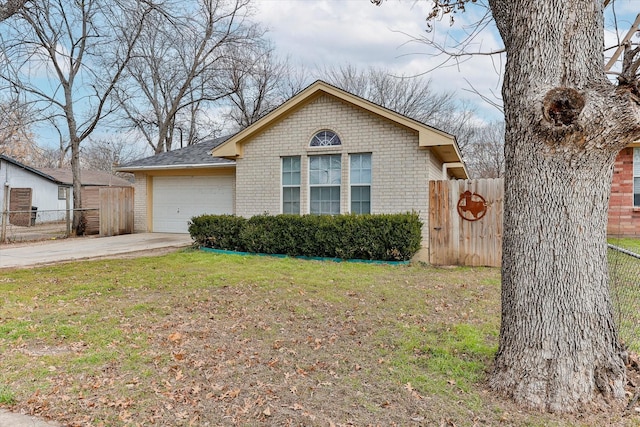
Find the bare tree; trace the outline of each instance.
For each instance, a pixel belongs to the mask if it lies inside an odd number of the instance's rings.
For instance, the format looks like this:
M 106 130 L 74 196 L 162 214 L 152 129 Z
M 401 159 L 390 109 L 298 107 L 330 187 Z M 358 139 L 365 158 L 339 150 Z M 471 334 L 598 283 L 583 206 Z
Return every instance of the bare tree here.
M 621 346 L 613 318 L 608 279 L 606 235 L 607 210 L 614 159 L 621 149 L 640 137 L 640 105 L 638 87 L 639 50 L 630 46 L 626 50 L 618 84 L 614 85 L 606 77 L 604 64 L 604 1 L 582 0 L 564 1 L 488 0 L 499 33 L 504 43 L 507 58 L 502 92 L 506 124 L 505 151 L 505 202 L 502 275 L 502 317 L 499 347 L 490 384 L 493 389 L 525 406 L 558 412 L 577 411 L 600 396 L 613 401 L 623 399 L 626 373 Z M 434 15 L 464 8 L 467 2 L 459 0 L 437 0 Z
M 504 150 L 504 122 L 500 121 L 496 122 L 492 122 L 484 126 L 480 126 L 476 127 L 476 132 L 469 144 L 465 147 L 464 156 L 470 173 L 473 178 L 499 178 L 504 176 L 505 165 Z
M 85 169 L 98 170 L 113 173 L 115 168 L 120 164 L 126 163 L 145 156 L 145 147 L 129 143 L 128 138 L 120 138 L 112 137 L 110 138 L 90 138 L 86 144 L 82 147 L 82 167 Z
M 427 123 L 435 127 L 447 132 L 455 136 L 462 155 L 466 158 L 470 145 L 478 138 L 478 133 L 482 126 L 478 122 L 478 118 L 475 105 L 467 100 L 463 99 L 455 102 L 453 105 L 443 109 L 442 113 L 437 115 L 432 122 Z
M 430 124 L 437 127 L 446 121 L 448 116 L 457 109 L 453 91 L 442 92 L 436 91 L 433 87 L 431 79 L 423 77 L 393 76 L 388 71 L 372 67 L 363 71 L 352 65 L 346 65 L 335 68 L 328 68 L 322 71 L 323 77 L 327 82 L 379 105 L 424 123 Z
M 39 148 L 37 156 L 34 160 L 32 165 L 37 168 L 70 168 L 70 162 L 68 156 L 65 156 L 65 153 L 60 151 L 60 149 L 56 147 L 50 147 L 47 146 Z
M 132 129 L 138 130 L 156 154 L 173 149 L 176 130 L 188 135 L 187 145 L 198 142 L 197 124 L 217 102 L 238 90 L 225 78 L 244 52 L 263 35 L 260 29 L 247 21 L 250 11 L 250 0 L 199 0 L 193 3 L 175 3 L 174 8 L 152 15 L 153 24 L 142 33 L 142 42 L 135 48 L 135 58 L 127 67 L 127 83 L 117 92 L 124 114 Z
M 30 111 L 28 105 L 19 101 L 16 97 L 0 102 L 0 153 L 8 156 L 28 165 L 32 165 L 38 154 L 38 149 L 34 135 L 31 130 L 32 121 Z
M 20 10 L 10 22 L 6 36 L 3 40 L 4 52 L 9 60 L 0 77 L 32 102 L 38 105 L 44 117 L 63 124 L 70 149 L 74 183 L 73 187 L 74 207 L 82 207 L 80 179 L 80 144 L 93 132 L 100 121 L 111 112 L 110 96 L 132 54 L 132 50 L 145 24 L 145 17 L 154 6 L 147 1 L 121 0 L 116 1 L 96 0 L 86 0 L 81 2 L 62 0 L 40 0 Z M 75 211 L 73 219 L 73 227 L 77 234 L 82 234 L 81 212 Z
M 417 76 L 395 76 L 384 70 L 375 68 L 363 70 L 351 65 L 345 65 L 334 68 L 327 68 L 322 71 L 322 76 L 327 82 L 384 107 L 449 133 L 456 136 L 459 147 L 464 155 L 467 146 L 473 139 L 477 130 L 477 125 L 474 120 L 475 116 L 475 107 L 466 100 L 457 100 L 453 91 L 439 91 L 435 90 L 431 79 L 423 75 Z
M 228 97 L 231 107 L 227 115 L 237 129 L 242 129 L 248 127 L 267 113 L 303 89 L 306 83 L 296 71 L 288 59 L 281 60 L 275 56 L 273 49 L 270 45 L 258 46 L 251 52 L 247 52 L 244 62 L 237 61 L 229 73 L 229 79 L 237 90 Z
M 6 2 L 0 3 L 0 21 L 3 21 L 9 18 L 15 14 L 19 11 L 26 5 L 29 0 L 7 0 Z

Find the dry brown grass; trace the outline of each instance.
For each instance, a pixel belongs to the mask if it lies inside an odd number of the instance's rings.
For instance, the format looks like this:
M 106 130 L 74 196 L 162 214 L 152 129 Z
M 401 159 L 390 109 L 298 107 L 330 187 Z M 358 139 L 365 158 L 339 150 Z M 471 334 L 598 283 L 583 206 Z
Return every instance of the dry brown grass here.
M 523 412 L 487 392 L 483 384 L 497 344 L 499 321 L 499 272 L 494 269 L 436 269 L 420 265 L 400 266 L 322 262 L 212 254 L 188 251 L 156 257 L 92 261 L 39 269 L 5 271 L 0 282 L 4 302 L 0 311 L 0 377 L 4 407 L 47 417 L 72 426 L 254 426 L 316 426 L 631 425 L 639 425 L 639 418 L 606 413 L 569 417 Z

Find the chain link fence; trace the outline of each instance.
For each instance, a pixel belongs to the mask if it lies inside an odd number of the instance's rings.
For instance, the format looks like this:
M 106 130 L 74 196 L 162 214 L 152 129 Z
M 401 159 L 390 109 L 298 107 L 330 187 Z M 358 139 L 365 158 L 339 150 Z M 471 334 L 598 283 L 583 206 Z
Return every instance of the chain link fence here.
M 71 226 L 71 222 L 74 211 L 82 212 L 85 218 L 98 217 L 99 210 L 94 208 L 82 209 L 58 210 L 44 210 L 34 207 L 30 210 L 17 210 L 0 212 L 0 244 L 7 244 L 34 241 L 51 240 L 69 237 L 72 233 Z M 92 224 L 88 234 L 96 234 L 99 230 L 99 225 Z
M 634 248 L 630 249 L 609 243 L 608 257 L 610 276 L 610 286 L 616 321 L 619 330 L 620 338 L 626 347 L 636 353 L 640 353 L 640 254 L 636 253 L 640 251 Z

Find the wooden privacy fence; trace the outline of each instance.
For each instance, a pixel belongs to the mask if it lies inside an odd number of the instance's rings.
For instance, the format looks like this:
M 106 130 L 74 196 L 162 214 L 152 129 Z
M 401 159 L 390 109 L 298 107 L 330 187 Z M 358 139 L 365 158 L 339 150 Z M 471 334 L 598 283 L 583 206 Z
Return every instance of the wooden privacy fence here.
M 503 187 L 503 179 L 480 179 L 478 180 L 458 180 L 430 181 L 429 220 L 429 255 L 431 264 L 440 265 L 490 266 L 497 267 L 501 265 L 502 249 Z
M 133 233 L 134 216 L 133 199 L 134 188 L 116 187 L 114 188 L 101 188 L 99 193 L 100 199 L 100 236 L 109 236 Z

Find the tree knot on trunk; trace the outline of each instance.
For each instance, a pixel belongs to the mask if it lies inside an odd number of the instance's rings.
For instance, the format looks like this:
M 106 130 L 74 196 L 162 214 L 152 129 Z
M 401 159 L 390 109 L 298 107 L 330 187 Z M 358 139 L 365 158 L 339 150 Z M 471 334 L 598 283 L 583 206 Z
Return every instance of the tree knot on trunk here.
M 575 89 L 571 88 L 554 88 L 547 92 L 543 100 L 543 113 L 546 120 L 556 126 L 569 126 L 575 124 L 585 105 L 585 99 L 583 95 Z

